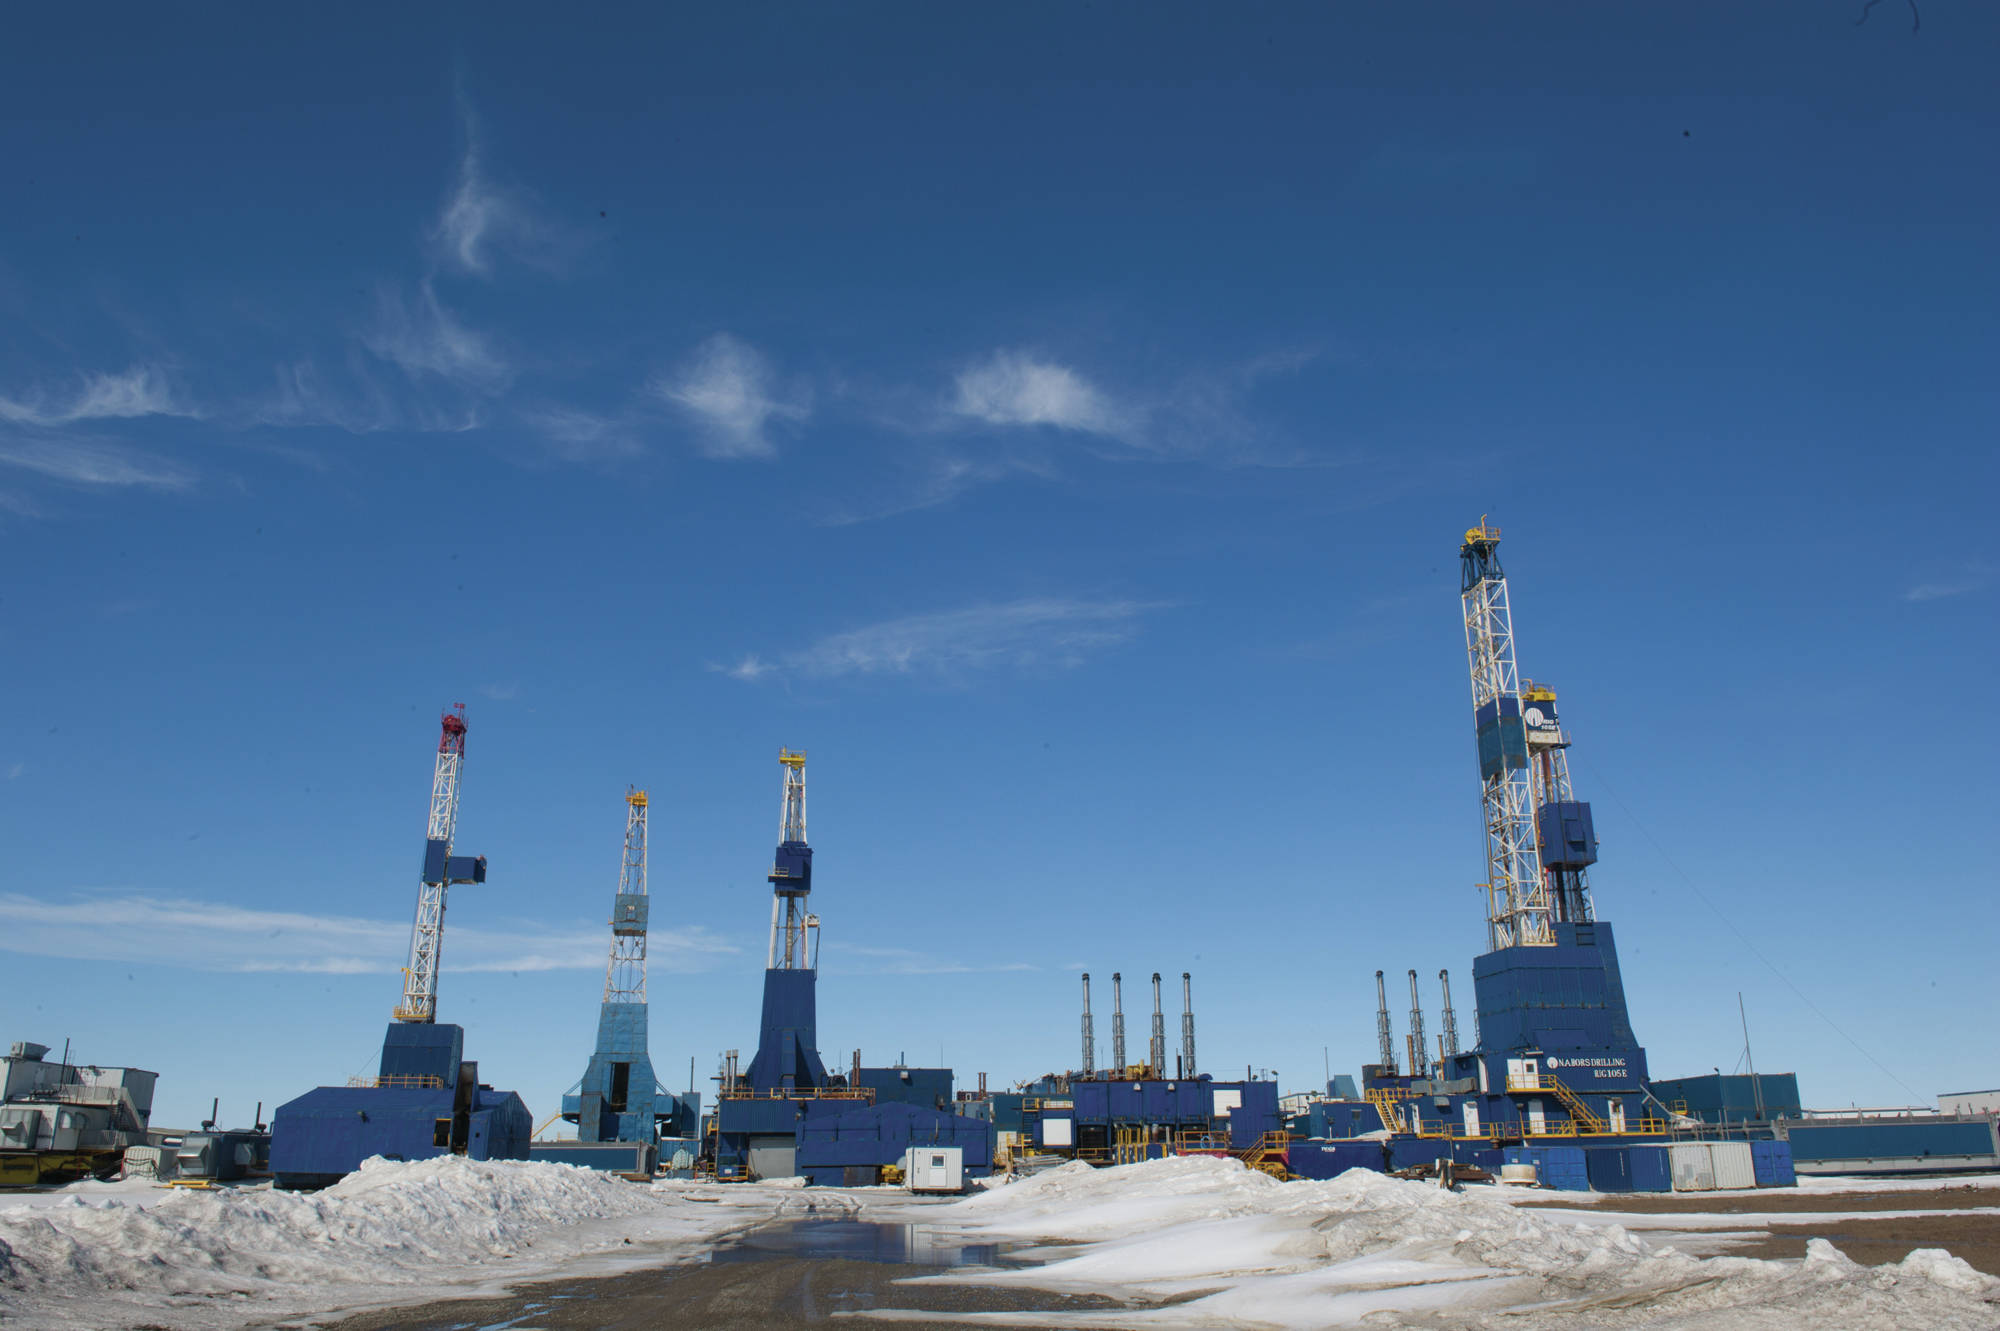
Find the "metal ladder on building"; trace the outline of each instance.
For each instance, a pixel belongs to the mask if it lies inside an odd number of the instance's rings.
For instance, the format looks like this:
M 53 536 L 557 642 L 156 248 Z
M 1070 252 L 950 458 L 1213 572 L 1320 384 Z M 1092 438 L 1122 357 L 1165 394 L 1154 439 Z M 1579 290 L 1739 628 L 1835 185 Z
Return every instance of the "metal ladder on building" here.
M 1408 1127 L 1401 1118 L 1400 1105 L 1411 1097 L 1406 1093 L 1394 1089 L 1379 1087 L 1369 1087 L 1365 1093 L 1366 1100 L 1377 1110 L 1385 1129 L 1393 1133 L 1407 1131 Z
M 1554 1095 L 1567 1111 L 1579 1135 L 1607 1135 L 1606 1123 L 1594 1114 L 1580 1097 L 1561 1081 L 1551 1076 L 1542 1075 L 1535 1077 L 1512 1076 L 1508 1080 L 1509 1092 L 1546 1092 Z

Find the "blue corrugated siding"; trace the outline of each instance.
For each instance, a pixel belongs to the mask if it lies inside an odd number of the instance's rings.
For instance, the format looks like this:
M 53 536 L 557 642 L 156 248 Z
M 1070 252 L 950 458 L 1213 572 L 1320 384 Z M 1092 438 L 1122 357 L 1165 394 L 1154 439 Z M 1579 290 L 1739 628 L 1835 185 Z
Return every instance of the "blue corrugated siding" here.
M 1927 1122 L 1916 1120 L 1859 1124 L 1804 1124 L 1788 1128 L 1788 1138 L 1794 1161 L 1809 1162 L 1868 1159 L 1919 1159 L 1932 1156 L 1982 1156 L 1995 1154 L 1995 1136 L 1991 1121 Z
M 1759 1140 L 1751 1142 L 1753 1168 L 1758 1186 L 1796 1186 L 1796 1176 L 1790 1144 L 1784 1141 Z
M 1293 1143 L 1288 1150 L 1288 1167 L 1291 1172 L 1303 1178 L 1315 1180 L 1329 1179 L 1352 1168 L 1359 1168 L 1380 1172 L 1386 1168 L 1386 1155 L 1382 1142 L 1373 1140 L 1320 1143 Z
M 1670 1152 L 1666 1146 L 1634 1146 L 1628 1152 L 1634 1192 L 1671 1192 L 1672 1184 Z

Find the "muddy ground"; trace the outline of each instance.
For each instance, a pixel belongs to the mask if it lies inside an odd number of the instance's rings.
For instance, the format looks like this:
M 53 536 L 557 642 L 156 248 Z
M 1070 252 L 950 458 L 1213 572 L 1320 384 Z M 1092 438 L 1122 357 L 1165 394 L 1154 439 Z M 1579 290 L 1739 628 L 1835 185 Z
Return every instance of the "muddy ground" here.
M 1917 1247 L 1941 1247 L 1987 1274 L 2000 1276 L 2000 1215 L 1970 1214 L 1887 1218 L 1879 1220 L 1845 1218 L 1814 1221 L 1812 1215 L 1865 1212 L 1956 1211 L 2000 1207 L 2000 1188 L 1943 1185 L 1933 1189 L 1891 1192 L 1843 1193 L 1775 1191 L 1725 1197 L 1700 1194 L 1634 1194 L 1592 1204 L 1593 1211 L 1644 1214 L 1797 1214 L 1798 1222 L 1766 1227 L 1768 1237 L 1730 1248 L 1729 1254 L 1761 1258 L 1801 1258 L 1811 1237 L 1826 1238 L 1851 1259 L 1866 1266 L 1897 1262 Z M 1564 1202 L 1555 1199 L 1520 1203 L 1528 1207 L 1563 1206 Z
M 602 1278 L 539 1283 L 506 1298 L 445 1301 L 411 1308 L 375 1312 L 323 1324 L 344 1331 L 468 1331 L 511 1324 L 553 1331 L 650 1331 L 679 1327 L 719 1331 L 763 1331 L 825 1321 L 835 1312 L 856 1313 L 880 1306 L 954 1313 L 993 1311 L 1075 1311 L 1119 1306 L 1106 1298 L 942 1285 L 891 1286 L 897 1279 L 938 1273 L 938 1267 L 826 1258 L 779 1258 L 761 1261 L 661 1268 Z M 841 1331 L 966 1331 L 962 1321 L 840 1317 Z
M 1064 1312 L 1119 1306 L 1101 1297 L 948 1285 L 893 1285 L 898 1279 L 937 1273 L 938 1267 L 832 1258 L 776 1257 L 761 1261 L 658 1268 L 611 1277 L 537 1283 L 504 1298 L 447 1301 L 321 1323 L 338 1331 L 469 1331 L 515 1325 L 554 1331 L 636 1331 L 675 1326 L 755 1331 L 823 1321 L 839 1311 L 844 1331 L 965 1331 L 961 1321 L 871 1320 L 864 1313 L 881 1305 L 951 1314 L 989 1311 Z M 1599 1213 L 1787 1214 L 1798 1221 L 1764 1228 L 1765 1237 L 1729 1248 L 1732 1255 L 1766 1258 L 1801 1258 L 1811 1237 L 1828 1238 L 1855 1262 L 1872 1265 L 1898 1261 L 1916 1247 L 1941 1247 L 1983 1271 L 2000 1277 L 2000 1215 L 1966 1213 L 2000 1206 L 2000 1189 L 1947 1185 L 1919 1191 L 1884 1193 L 1767 1192 L 1746 1196 L 1636 1194 L 1592 1204 Z M 1960 1214 L 1913 1217 L 1813 1219 L 1814 1214 L 1951 1210 Z M 1527 1207 L 1575 1206 L 1554 1196 L 1520 1204 Z

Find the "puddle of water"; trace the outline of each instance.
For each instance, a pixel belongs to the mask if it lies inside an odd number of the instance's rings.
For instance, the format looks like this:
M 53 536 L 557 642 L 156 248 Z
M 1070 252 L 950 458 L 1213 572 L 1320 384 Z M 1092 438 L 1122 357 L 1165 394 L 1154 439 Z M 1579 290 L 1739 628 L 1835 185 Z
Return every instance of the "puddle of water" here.
M 933 1225 L 876 1223 L 843 1218 L 793 1221 L 759 1228 L 713 1251 L 710 1261 L 720 1264 L 750 1262 L 788 1258 L 840 1259 L 946 1267 L 996 1264 L 1006 1255 L 1008 1245 L 969 1243 L 953 1232 Z

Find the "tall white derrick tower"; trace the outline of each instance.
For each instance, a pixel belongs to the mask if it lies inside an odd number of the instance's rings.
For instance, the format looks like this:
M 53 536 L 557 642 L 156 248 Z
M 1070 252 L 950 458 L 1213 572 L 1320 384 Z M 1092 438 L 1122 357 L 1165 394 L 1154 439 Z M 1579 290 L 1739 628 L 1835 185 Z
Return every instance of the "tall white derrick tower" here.
M 613 934 L 609 952 L 603 1003 L 646 1004 L 647 998 L 646 935 L 646 878 L 648 797 L 644 790 L 630 789 L 626 798 L 628 814 L 619 884 L 614 906 Z
M 770 878 L 774 885 L 772 919 L 767 969 L 812 969 L 813 962 L 807 951 L 807 930 L 817 930 L 819 919 L 805 909 L 811 885 L 806 819 L 805 752 L 781 749 L 780 761 L 784 771 L 780 842 L 777 865 Z
M 1532 786 L 1506 579 L 1497 556 L 1500 531 L 1482 524 L 1467 531 L 1461 549 L 1463 614 L 1478 743 L 1486 840 L 1489 950 L 1521 945 L 1554 945 L 1550 902 L 1537 853 Z
M 443 712 L 429 811 L 425 854 L 402 998 L 392 1015 L 399 1022 L 429 1024 L 435 1020 L 447 887 L 454 883 L 485 881 L 485 857 L 458 857 L 451 854 L 458 814 L 467 729 L 462 702 Z

